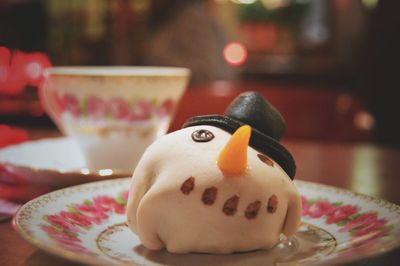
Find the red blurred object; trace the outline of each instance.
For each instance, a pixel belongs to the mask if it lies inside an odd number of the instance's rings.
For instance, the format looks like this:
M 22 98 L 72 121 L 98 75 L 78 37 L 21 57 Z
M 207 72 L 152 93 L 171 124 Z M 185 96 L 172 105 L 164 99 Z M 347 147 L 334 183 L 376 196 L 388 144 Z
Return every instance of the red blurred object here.
M 46 192 L 50 189 L 47 186 L 32 184 L 28 182 L 26 177 L 18 173 L 11 167 L 5 163 L 0 163 L 0 200 L 3 199 L 3 200 L 21 203 L 25 202 Z M 23 129 L 0 124 L 0 148 L 6 147 L 6 146 L 23 142 L 28 140 L 28 133 Z M 0 214 L 1 212 L 1 206 L 0 207 Z
M 4 199 L 8 201 L 16 202 L 21 203 L 28 201 L 43 194 L 48 192 L 49 188 L 45 186 L 20 185 L 11 185 L 0 183 L 0 199 Z
M 12 167 L 11 167 L 5 163 L 0 163 L 0 186 L 3 185 L 13 185 L 17 186 L 26 185 L 27 181 L 27 179 L 23 176 L 13 171 Z M 0 194 L 0 197 L 3 197 L 3 194 Z
M 43 79 L 43 73 L 45 69 L 51 66 L 49 58 L 44 54 L 39 52 L 29 53 L 25 53 L 20 51 L 16 51 L 12 53 L 5 47 L 0 47 L 0 93 L 15 95 L 22 93 L 27 85 L 35 86 L 39 86 Z
M 18 51 L 14 53 L 11 64 L 11 69 L 15 71 L 15 75 L 20 75 L 20 78 L 28 85 L 35 86 L 39 86 L 43 79 L 43 73 L 45 69 L 50 67 L 51 64 L 48 58 L 45 54 L 39 52 L 29 53 L 25 53 Z
M 10 50 L 5 47 L 0 46 L 0 65 L 8 65 L 10 61 L 11 54 Z
M 0 148 L 13 144 L 17 144 L 25 141 L 28 139 L 28 135 L 26 131 L 22 129 L 0 124 Z
M 256 22 L 246 22 L 243 27 L 243 33 L 245 41 L 245 44 L 249 51 L 252 52 L 258 53 L 260 52 L 273 53 L 274 49 L 278 46 L 279 38 L 279 30 L 276 25 L 272 24 Z

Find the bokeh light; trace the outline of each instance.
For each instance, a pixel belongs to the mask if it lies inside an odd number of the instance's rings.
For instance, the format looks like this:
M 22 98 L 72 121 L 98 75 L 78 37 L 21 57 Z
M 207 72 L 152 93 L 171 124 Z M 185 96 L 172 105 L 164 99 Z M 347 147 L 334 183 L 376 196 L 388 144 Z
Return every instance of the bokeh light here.
M 252 4 L 256 2 L 256 0 L 232 0 L 232 2 L 239 4 Z
M 224 47 L 223 52 L 224 59 L 226 60 L 228 64 L 235 66 L 237 66 L 241 65 L 246 61 L 247 57 L 247 51 L 246 47 L 242 44 L 238 42 L 230 42 Z
M 378 3 L 378 0 L 362 0 L 363 5 L 367 8 L 372 9 L 376 7 Z

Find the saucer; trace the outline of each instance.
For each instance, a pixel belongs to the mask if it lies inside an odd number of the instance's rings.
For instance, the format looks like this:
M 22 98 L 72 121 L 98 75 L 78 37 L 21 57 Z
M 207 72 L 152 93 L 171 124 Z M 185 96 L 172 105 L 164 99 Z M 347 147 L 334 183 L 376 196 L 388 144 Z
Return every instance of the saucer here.
M 173 254 L 166 251 L 150 251 L 141 245 L 138 237 L 130 231 L 126 224 L 126 207 L 130 178 L 124 178 L 90 183 L 66 188 L 46 194 L 27 203 L 19 209 L 14 219 L 14 227 L 24 239 L 42 250 L 63 258 L 78 262 L 94 265 L 139 265 L 148 266 L 171 265 L 225 265 L 229 266 L 238 265 L 326 265 L 339 264 L 356 261 L 387 252 L 400 246 L 400 207 L 386 201 L 355 193 L 350 191 L 315 183 L 300 181 L 295 182 L 302 196 L 303 206 L 302 225 L 290 242 L 283 241 L 271 249 L 221 255 L 192 253 L 188 254 Z
M 5 171 L 11 176 L 15 177 L 16 181 L 21 181 L 31 184 L 46 185 L 52 188 L 59 188 L 94 181 L 113 178 L 131 176 L 131 173 L 122 172 L 111 169 L 91 170 L 86 167 L 84 158 L 76 143 L 72 139 L 65 137 L 59 138 L 52 138 L 30 141 L 0 149 L 0 170 Z

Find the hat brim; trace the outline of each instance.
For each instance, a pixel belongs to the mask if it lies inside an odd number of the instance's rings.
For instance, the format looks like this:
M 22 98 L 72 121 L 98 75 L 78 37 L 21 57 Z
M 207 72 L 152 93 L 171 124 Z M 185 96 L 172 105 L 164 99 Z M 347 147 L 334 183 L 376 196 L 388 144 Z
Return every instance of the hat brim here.
M 262 153 L 269 156 L 280 165 L 287 174 L 293 180 L 296 171 L 296 167 L 295 162 L 292 156 L 288 150 L 281 144 L 277 141 L 269 136 L 264 134 L 256 129 L 252 127 L 252 132 L 249 145 L 253 148 Z M 232 134 L 240 127 L 245 124 L 237 120 L 227 116 L 221 115 L 205 115 L 203 116 L 199 116 L 193 117 L 189 119 L 183 124 L 183 128 L 188 127 L 202 125 L 208 125 L 217 127 L 228 132 Z

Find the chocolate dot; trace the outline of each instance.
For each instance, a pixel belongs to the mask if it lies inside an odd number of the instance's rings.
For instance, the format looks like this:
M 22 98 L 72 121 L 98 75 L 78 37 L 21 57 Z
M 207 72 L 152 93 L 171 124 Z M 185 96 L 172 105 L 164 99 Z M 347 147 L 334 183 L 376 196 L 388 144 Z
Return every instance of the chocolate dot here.
M 276 195 L 273 195 L 269 198 L 267 208 L 267 212 L 272 214 L 273 213 L 277 210 L 278 203 L 278 199 Z
M 268 157 L 262 154 L 257 154 L 258 157 L 261 161 L 270 166 L 273 166 L 273 161 Z
M 248 205 L 245 212 L 245 217 L 248 219 L 252 219 L 256 218 L 256 217 L 261 206 L 261 201 L 257 200 Z
M 181 188 L 180 188 L 183 194 L 188 195 L 194 188 L 195 182 L 195 178 L 193 177 L 189 177 L 187 180 L 182 183 Z
M 226 215 L 231 216 L 235 214 L 237 210 L 237 207 L 239 202 L 239 198 L 236 194 L 224 202 L 223 211 Z
M 206 142 L 211 141 L 214 137 L 213 133 L 211 131 L 203 129 L 199 129 L 201 130 L 197 130 L 192 133 L 192 139 L 197 142 Z
M 217 194 L 217 188 L 215 187 L 210 187 L 205 190 L 202 195 L 202 200 L 205 205 L 212 205 L 215 201 Z

